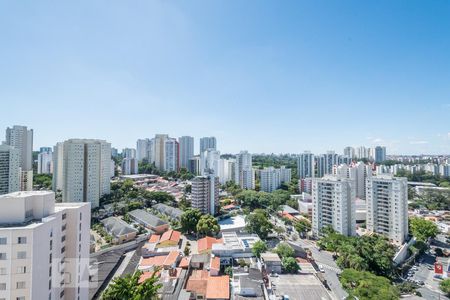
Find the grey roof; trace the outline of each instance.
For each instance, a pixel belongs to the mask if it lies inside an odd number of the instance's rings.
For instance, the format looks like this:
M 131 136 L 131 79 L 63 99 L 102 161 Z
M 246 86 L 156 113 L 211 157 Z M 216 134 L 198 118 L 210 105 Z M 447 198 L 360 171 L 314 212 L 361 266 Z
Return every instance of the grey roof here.
M 254 268 L 250 268 L 248 274 L 242 274 L 238 276 L 233 277 L 239 277 L 240 288 L 246 290 L 246 292 L 252 291 L 252 293 L 245 294 L 241 295 L 239 294 L 235 295 L 235 299 L 241 300 L 246 299 L 264 299 L 264 292 L 262 287 L 263 283 L 263 279 L 262 274 L 259 270 Z
M 174 219 L 180 219 L 182 214 L 183 214 L 183 211 L 177 208 L 172 207 L 165 204 L 159 203 L 154 205 L 153 204 L 152 208 L 163 214 L 164 214 Z
M 285 212 L 291 214 L 299 214 L 299 211 L 298 211 L 291 207 L 287 205 L 282 205 L 283 212 Z
M 135 232 L 137 232 L 137 230 L 122 220 L 116 217 L 111 217 L 101 220 L 101 221 L 105 228 L 108 233 L 115 237 L 118 237 L 127 234 Z
M 128 213 L 129 216 L 136 221 L 136 222 L 145 224 L 147 226 L 156 227 L 169 224 L 167 222 L 161 219 L 156 216 L 145 211 L 140 209 L 136 209 Z
M 190 263 L 202 263 L 206 264 L 210 262 L 211 256 L 211 255 L 206 253 L 204 254 L 193 254 L 191 258 Z

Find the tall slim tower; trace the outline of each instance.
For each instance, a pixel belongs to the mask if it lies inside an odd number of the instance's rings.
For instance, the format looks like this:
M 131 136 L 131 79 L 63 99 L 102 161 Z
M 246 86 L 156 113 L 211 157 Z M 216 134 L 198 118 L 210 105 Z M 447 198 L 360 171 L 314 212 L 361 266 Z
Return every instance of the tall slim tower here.
M 149 153 L 150 141 L 147 137 L 147 139 L 138 139 L 136 143 L 136 157 L 139 162 L 143 161 L 145 159 L 149 160 Z
M 19 150 L 7 145 L 0 145 L 0 195 L 15 192 L 20 190 L 20 154 Z
M 200 210 L 202 213 L 207 214 L 215 215 L 217 213 L 219 205 L 219 189 L 220 185 L 219 182 L 219 178 L 213 175 L 208 175 L 204 176 L 199 176 L 195 177 L 192 181 L 192 207 Z
M 236 155 L 235 172 L 235 182 L 243 189 L 254 189 L 255 185 L 255 176 L 254 171 L 252 167 L 252 155 L 246 151 L 242 151 Z
M 204 137 L 200 139 L 200 153 L 201 153 L 208 149 L 212 149 L 217 150 L 217 146 L 216 139 L 215 137 Z
M 381 234 L 386 236 L 393 242 L 397 244 L 403 244 L 408 234 L 408 201 L 407 178 L 397 177 L 390 175 L 380 175 L 368 178 L 367 179 L 366 193 L 367 209 L 367 230 Z
M 26 126 L 15 125 L 11 128 L 7 127 L 6 132 L 6 144 L 15 148 L 19 150 L 20 154 L 20 161 L 19 161 L 22 171 L 32 170 L 33 133 L 32 129 L 28 130 Z
M 314 159 L 314 154 L 308 151 L 306 151 L 298 156 L 297 167 L 299 179 L 316 177 L 315 176 Z
M 58 143 L 55 147 L 54 164 L 54 176 L 53 187 L 54 191 L 61 190 L 63 197 L 63 202 L 91 202 L 92 209 L 99 206 L 99 200 L 101 196 L 110 193 L 111 155 L 111 144 L 103 140 L 81 139 L 71 139 L 62 143 Z
M 180 168 L 184 168 L 189 169 L 189 161 L 194 155 L 194 138 L 190 136 L 183 136 L 178 139 L 179 144 Z

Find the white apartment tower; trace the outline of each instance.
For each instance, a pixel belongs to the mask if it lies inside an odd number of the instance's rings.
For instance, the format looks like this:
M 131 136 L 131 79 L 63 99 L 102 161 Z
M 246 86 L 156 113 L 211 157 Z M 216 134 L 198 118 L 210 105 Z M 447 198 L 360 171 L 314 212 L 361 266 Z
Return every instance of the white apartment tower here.
M 367 209 L 367 230 L 373 232 L 384 235 L 397 244 L 403 244 L 408 234 L 408 200 L 407 179 L 400 177 L 394 177 L 390 175 L 381 175 L 372 177 L 367 179 L 366 195 Z
M 214 176 L 219 176 L 220 170 L 219 162 L 220 158 L 220 152 L 211 148 L 201 152 L 200 157 L 200 171 L 201 175 L 205 175 L 214 174 Z
M 167 138 L 165 141 L 164 162 L 164 166 L 163 170 L 169 172 L 171 171 L 176 172 L 179 170 L 179 145 L 178 141 L 174 138 Z
M 219 178 L 213 175 L 208 175 L 206 176 L 199 176 L 195 177 L 192 181 L 192 198 L 191 202 L 193 208 L 199 209 L 202 213 L 207 214 L 215 215 L 218 211 L 219 203 L 219 189 L 220 187 Z
M 235 183 L 239 185 L 243 189 L 254 189 L 255 185 L 255 175 L 254 171 L 252 167 L 252 155 L 246 151 L 242 151 L 236 155 L 235 172 Z
M 130 148 L 125 148 L 122 150 L 122 154 L 123 158 L 135 158 L 137 157 L 136 152 L 137 154 L 136 149 Z
M 352 180 L 331 175 L 327 175 L 322 178 L 314 178 L 312 181 L 312 231 L 314 236 L 319 236 L 322 229 L 330 225 L 336 231 L 347 236 L 352 236 L 356 234 L 356 217 L 354 200 L 355 196 Z
M 226 182 L 235 180 L 235 166 L 236 160 L 234 159 L 226 159 L 222 158 L 220 159 L 219 160 L 219 175 L 218 173 L 220 183 L 222 184 L 226 184 Z
M 19 150 L 7 145 L 0 145 L 0 195 L 18 191 L 20 190 L 20 178 L 21 180 L 20 171 L 20 154 Z
M 103 140 L 83 139 L 71 139 L 62 143 L 58 143 L 55 147 L 54 156 L 54 166 L 53 191 L 62 190 L 63 202 L 91 202 L 92 209 L 99 206 L 99 200 L 101 196 L 110 193 L 111 157 L 111 144 Z
M 208 149 L 212 149 L 217 150 L 217 146 L 216 139 L 215 137 L 204 137 L 200 139 L 200 154 Z
M 165 143 L 168 138 L 169 138 L 167 134 L 156 134 L 154 139 L 152 139 L 153 145 L 153 150 L 151 154 L 151 159 L 150 161 L 156 165 L 154 166 L 160 170 L 164 170 L 165 162 Z
M 151 144 L 149 139 L 148 138 L 146 139 L 138 139 L 136 143 L 136 157 L 139 162 L 143 161 L 145 159 L 149 160 L 149 152 L 150 144 Z
M 299 179 L 316 177 L 315 176 L 315 169 L 314 165 L 315 163 L 314 156 L 315 155 L 308 151 L 303 152 L 305 153 L 300 154 L 298 158 L 297 167 Z
M 11 128 L 7 127 L 6 132 L 6 139 L 5 144 L 13 147 L 19 151 L 20 179 L 20 190 L 32 190 L 33 174 L 32 168 L 33 134 L 33 129 L 28 130 L 26 126 L 21 126 L 15 125 Z
M 178 140 L 179 144 L 179 156 L 180 156 L 179 160 L 180 168 L 184 168 L 189 169 L 189 161 L 194 155 L 194 138 L 190 136 L 182 136 L 181 138 L 180 136 Z
M 33 192 L 16 192 L 0 196 L 0 207 L 7 207 L 8 209 L 0 210 L 0 288 L 0 299 L 18 299 L 22 300 L 43 299 L 67 299 L 74 300 L 89 298 L 89 252 L 90 230 L 90 205 L 86 203 L 55 203 L 54 192 L 35 191 Z
M 137 158 L 124 158 L 122 162 L 122 175 L 129 175 L 138 174 L 138 162 Z
M 355 153 L 355 149 L 352 147 L 349 146 L 344 148 L 344 156 L 350 157 L 352 159 L 356 157 Z
M 40 174 L 52 174 L 53 172 L 53 154 L 51 148 L 41 148 L 42 150 L 38 155 L 38 162 L 37 173 Z
M 267 167 L 260 171 L 260 190 L 266 192 L 272 192 L 276 190 L 280 187 L 281 183 L 280 175 L 280 169 L 276 169 L 273 167 Z

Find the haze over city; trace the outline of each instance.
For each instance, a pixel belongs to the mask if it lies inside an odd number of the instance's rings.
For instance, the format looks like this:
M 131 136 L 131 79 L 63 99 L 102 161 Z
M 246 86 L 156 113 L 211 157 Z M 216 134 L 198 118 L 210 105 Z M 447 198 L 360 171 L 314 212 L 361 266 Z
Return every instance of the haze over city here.
M 0 97 L 2 105 L 0 129 L 18 123 L 35 130 L 34 148 L 53 146 L 56 142 L 75 137 L 107 139 L 116 148 L 133 147 L 137 139 L 164 132 L 172 136 L 216 136 L 221 153 L 236 153 L 244 148 L 254 153 L 299 153 L 306 149 L 317 153 L 332 149 L 341 152 L 345 146 L 386 146 L 391 154 L 448 154 L 450 147 L 450 68 L 449 1 L 314 2 L 294 1 L 133 1 L 80 1 L 76 3 L 5 1 L 0 4 Z

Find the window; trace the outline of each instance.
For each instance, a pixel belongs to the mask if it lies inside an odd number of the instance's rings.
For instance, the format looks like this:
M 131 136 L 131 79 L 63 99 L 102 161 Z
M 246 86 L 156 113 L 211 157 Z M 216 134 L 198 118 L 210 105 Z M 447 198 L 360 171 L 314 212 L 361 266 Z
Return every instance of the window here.
M 64 290 L 62 290 L 60 294 L 60 298 L 64 297 Z
M 52 263 L 52 255 L 50 252 L 49 257 L 49 263 Z
M 0 275 L 7 275 L 7 268 L 0 268 Z
M 61 253 L 64 253 L 65 251 L 65 246 L 61 248 Z
M 0 290 L 6 290 L 6 283 L 0 283 Z
M 25 237 L 18 237 L 18 244 L 26 244 L 27 242 L 27 238 Z
M 52 274 L 52 267 L 49 267 L 49 275 L 51 278 Z
M 16 283 L 16 288 L 19 289 L 25 289 L 25 281 L 20 281 Z
M 26 272 L 26 266 L 21 266 L 17 268 L 17 273 L 21 274 L 25 274 Z
M 66 229 L 66 225 L 64 225 L 61 227 L 61 231 L 65 231 Z
M 25 300 L 25 297 L 23 296 L 19 296 L 21 297 L 16 297 L 16 300 Z
M 67 216 L 66 213 L 63 213 L 62 216 L 62 220 L 65 220 Z
M 0 260 L 6 260 L 7 258 L 6 253 L 0 253 Z
M 0 245 L 6 245 L 7 243 L 7 238 L 5 237 L 0 237 Z
M 80 213 L 80 222 L 82 219 L 82 213 Z
M 64 234 L 61 238 L 61 242 L 64 242 L 66 240 L 66 236 Z
M 18 251 L 17 254 L 17 259 L 26 259 L 26 251 Z

